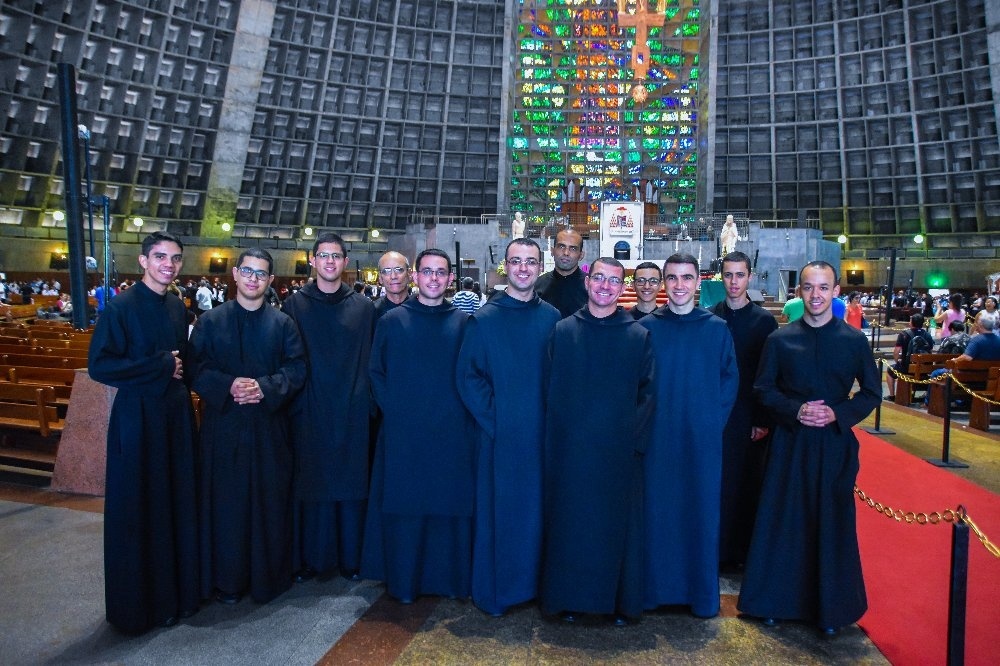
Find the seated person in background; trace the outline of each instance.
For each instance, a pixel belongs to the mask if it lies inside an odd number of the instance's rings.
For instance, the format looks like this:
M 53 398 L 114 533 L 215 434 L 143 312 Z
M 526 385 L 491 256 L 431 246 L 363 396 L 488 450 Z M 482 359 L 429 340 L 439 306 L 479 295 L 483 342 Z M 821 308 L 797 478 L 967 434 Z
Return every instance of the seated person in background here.
M 957 360 L 964 362 L 974 360 L 986 360 L 993 361 L 1000 360 L 1000 337 L 996 333 L 996 323 L 991 319 L 981 319 L 978 325 L 982 332 L 972 336 L 967 345 L 965 351 Z
M 938 353 L 960 354 L 964 353 L 971 338 L 971 336 L 966 332 L 964 323 L 959 321 L 953 321 L 950 325 L 950 335 L 943 340 L 938 350 Z
M 916 312 L 910 318 L 910 328 L 899 333 L 893 352 L 895 361 L 891 368 L 900 373 L 907 373 L 910 357 L 913 353 L 929 353 L 933 348 L 933 339 L 924 328 L 924 316 Z M 886 377 L 886 381 L 889 394 L 885 400 L 895 400 L 896 377 L 890 371 Z

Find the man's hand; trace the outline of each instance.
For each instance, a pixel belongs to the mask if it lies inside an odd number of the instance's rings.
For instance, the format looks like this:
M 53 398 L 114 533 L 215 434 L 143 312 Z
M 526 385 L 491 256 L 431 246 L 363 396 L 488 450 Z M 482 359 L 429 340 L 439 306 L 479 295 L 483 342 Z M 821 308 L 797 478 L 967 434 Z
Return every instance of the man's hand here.
M 179 351 L 175 350 L 170 352 L 174 358 L 175 364 L 175 369 L 172 377 L 176 379 L 183 379 L 183 364 L 181 359 L 179 355 Z
M 824 404 L 824 400 L 817 400 L 804 403 L 799 408 L 797 416 L 797 420 L 805 426 L 814 427 L 823 427 L 836 421 L 836 415 L 830 407 Z
M 768 428 L 756 426 L 752 426 L 751 431 L 751 441 L 758 441 L 766 437 L 769 432 Z
M 251 404 L 258 404 L 263 398 L 263 393 L 257 381 L 253 378 L 237 377 L 232 383 L 230 391 L 235 403 L 240 405 Z

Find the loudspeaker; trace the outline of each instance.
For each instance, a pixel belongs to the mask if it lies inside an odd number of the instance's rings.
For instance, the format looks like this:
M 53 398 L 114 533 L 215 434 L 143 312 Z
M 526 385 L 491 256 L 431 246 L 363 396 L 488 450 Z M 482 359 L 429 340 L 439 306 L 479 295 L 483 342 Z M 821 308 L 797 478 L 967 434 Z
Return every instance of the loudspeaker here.
M 764 297 L 761 290 L 753 289 L 748 289 L 747 293 L 748 297 L 753 303 L 760 304 L 764 302 Z
M 69 266 L 69 260 L 67 255 L 60 253 L 51 253 L 50 255 L 49 270 L 68 270 Z
M 304 275 L 309 276 L 311 267 L 307 260 L 296 260 L 295 267 L 295 275 Z
M 210 259 L 208 272 L 217 274 L 226 272 L 228 259 L 223 257 L 214 257 Z
M 847 284 L 852 285 L 859 285 L 864 284 L 864 270 L 849 270 L 846 277 Z

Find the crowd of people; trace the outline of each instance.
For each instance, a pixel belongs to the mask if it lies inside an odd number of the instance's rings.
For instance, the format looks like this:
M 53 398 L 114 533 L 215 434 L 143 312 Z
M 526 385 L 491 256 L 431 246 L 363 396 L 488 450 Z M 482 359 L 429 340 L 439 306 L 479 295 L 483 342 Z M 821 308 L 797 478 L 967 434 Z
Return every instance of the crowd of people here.
M 413 260 L 389 251 L 377 263 L 382 296 L 373 301 L 344 282 L 347 245 L 333 232 L 317 236 L 310 261 L 315 275 L 273 308 L 266 305 L 274 279 L 272 257 L 260 248 L 244 250 L 231 272 L 236 296 L 201 312 L 189 335 L 183 302 L 168 292 L 184 264 L 180 240 L 159 231 L 144 239 L 140 257 L 143 279 L 108 303 L 95 329 L 88 366 L 93 379 L 119 388 L 109 421 L 105 532 L 107 621 L 127 633 L 172 625 L 207 602 L 236 603 L 245 595 L 264 604 L 295 584 L 330 575 L 384 581 L 388 594 L 405 605 L 424 594 L 468 599 L 491 616 L 535 599 L 544 613 L 574 623 L 581 614 L 600 614 L 623 626 L 664 605 L 682 605 L 702 619 L 719 613 L 719 568 L 745 569 L 739 609 L 767 623 L 802 619 L 830 632 L 857 620 L 867 608 L 855 530 L 853 491 L 858 445 L 851 430 L 881 399 L 880 380 L 866 339 L 830 312 L 839 290 L 835 268 L 824 262 L 809 263 L 801 272 L 804 315 L 784 328 L 747 297 L 751 260 L 738 251 L 721 259 L 726 298 L 710 312 L 694 306 L 701 273 L 696 258 L 680 253 L 637 270 L 647 302 L 665 288 L 668 304 L 639 314 L 620 308 L 626 270 L 616 258 L 599 257 L 582 273 L 583 239 L 569 228 L 555 238 L 555 270 L 542 276 L 542 251 L 534 240 L 519 237 L 506 246 L 506 290 L 466 311 L 445 297 L 455 275 L 445 251 L 427 248 Z M 191 390 L 200 404 L 200 425 L 192 407 Z

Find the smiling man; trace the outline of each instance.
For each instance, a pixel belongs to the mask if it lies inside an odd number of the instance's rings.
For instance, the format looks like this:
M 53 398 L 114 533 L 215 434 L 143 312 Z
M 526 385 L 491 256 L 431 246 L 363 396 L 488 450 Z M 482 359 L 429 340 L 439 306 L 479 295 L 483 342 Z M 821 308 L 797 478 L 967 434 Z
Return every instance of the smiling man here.
M 733 338 L 739 373 L 739 387 L 736 400 L 726 425 L 723 438 L 722 498 L 720 534 L 720 565 L 738 567 L 745 562 L 756 511 L 767 448 L 765 442 L 773 421 L 767 412 L 757 401 L 753 393 L 753 383 L 756 376 L 762 348 L 766 339 L 778 326 L 775 317 L 749 299 L 747 292 L 751 277 L 750 258 L 742 252 L 733 252 L 723 257 L 721 274 L 726 293 L 725 299 L 714 306 L 713 313 L 725 321 Z
M 144 271 L 142 280 L 110 301 L 99 319 L 89 348 L 88 371 L 94 380 L 117 388 L 108 426 L 104 532 L 106 612 L 108 622 L 126 633 L 140 633 L 158 625 L 170 626 L 199 608 L 194 423 L 190 394 L 184 382 L 183 356 L 187 346 L 187 322 L 184 303 L 166 291 L 183 266 L 183 246 L 175 236 L 157 231 L 143 239 L 139 263 Z
M 586 279 L 587 305 L 558 323 L 547 347 L 544 386 L 547 407 L 544 456 L 544 549 L 540 599 L 545 614 L 562 613 L 564 620 L 575 621 L 577 613 L 611 614 L 620 626 L 640 617 L 642 609 L 642 453 L 646 448 L 654 404 L 653 359 L 648 332 L 616 303 L 624 287 L 624 267 L 612 257 L 595 260 Z
M 253 248 L 242 251 L 232 272 L 237 292 L 235 300 L 227 301 L 198 318 L 191 337 L 190 350 L 192 385 L 203 403 L 200 437 L 202 597 L 235 604 L 246 591 L 257 603 L 267 602 L 288 588 L 292 578 L 292 525 L 291 500 L 293 463 L 287 407 L 306 380 L 305 353 L 297 327 L 286 314 L 265 304 L 266 293 L 274 278 L 272 257 L 265 249 Z
M 404 255 L 395 251 L 387 251 L 379 260 L 378 265 L 379 281 L 385 292 L 383 296 L 375 301 L 375 316 L 377 321 L 387 312 L 398 306 L 409 297 L 409 288 L 410 276 L 409 263 Z
M 472 420 L 463 404 L 455 381 L 459 348 L 469 317 L 445 299 L 445 292 L 453 276 L 449 255 L 438 249 L 426 249 L 415 258 L 413 276 L 419 293 L 384 315 L 376 328 L 369 368 L 373 393 L 384 415 L 372 473 L 371 498 L 365 530 L 363 575 L 386 583 L 388 593 L 403 603 L 411 603 L 421 594 L 461 597 L 469 596 L 472 534 L 474 430 Z
M 643 262 L 636 267 L 633 276 L 633 285 L 636 293 L 637 301 L 635 305 L 629 312 L 637 320 L 654 311 L 657 307 L 656 300 L 662 286 L 662 272 L 660 267 L 652 262 Z
M 691 254 L 674 254 L 667 259 L 662 270 L 669 304 L 637 322 L 649 330 L 657 368 L 657 390 L 664 407 L 656 411 L 651 442 L 645 460 L 645 609 L 653 609 L 663 605 L 687 605 L 696 617 L 714 617 L 719 611 L 718 553 L 723 430 L 737 393 L 738 372 L 732 337 L 724 321 L 695 305 L 695 295 L 700 282 L 698 262 Z M 680 516 L 675 509 L 681 505 L 691 507 Z
M 803 317 L 768 336 L 754 387 L 761 404 L 772 411 L 776 420 L 738 606 L 746 614 L 764 618 L 768 625 L 785 618 L 813 622 L 829 634 L 859 619 L 867 607 L 857 540 L 854 485 L 859 466 L 857 441 L 851 429 L 874 409 L 881 399 L 881 382 L 872 353 L 863 333 L 832 314 L 831 301 L 840 293 L 835 269 L 825 261 L 807 263 L 800 273 L 800 287 L 805 309 Z M 861 390 L 850 395 L 856 380 Z
M 295 460 L 294 501 L 295 530 L 293 556 L 298 581 L 306 581 L 317 574 L 338 571 L 345 578 L 357 578 L 360 564 L 364 519 L 368 494 L 370 387 L 367 370 L 376 311 L 371 300 L 346 285 L 341 278 L 348 261 L 346 244 L 338 234 L 328 232 L 320 234 L 314 243 L 311 261 L 316 277 L 284 301 L 283 310 L 296 322 L 305 346 L 309 371 L 305 386 L 296 399 L 292 409 Z
M 526 368 L 541 369 L 547 341 L 561 314 L 533 292 L 541 270 L 541 250 L 534 240 L 519 237 L 508 244 L 505 254 L 508 288 L 475 312 L 467 326 L 458 361 L 458 385 L 463 401 L 478 425 L 472 596 L 478 608 L 497 616 L 513 605 L 529 601 L 537 595 L 542 539 L 542 449 L 544 429 L 543 386 L 541 372 L 526 372 Z

